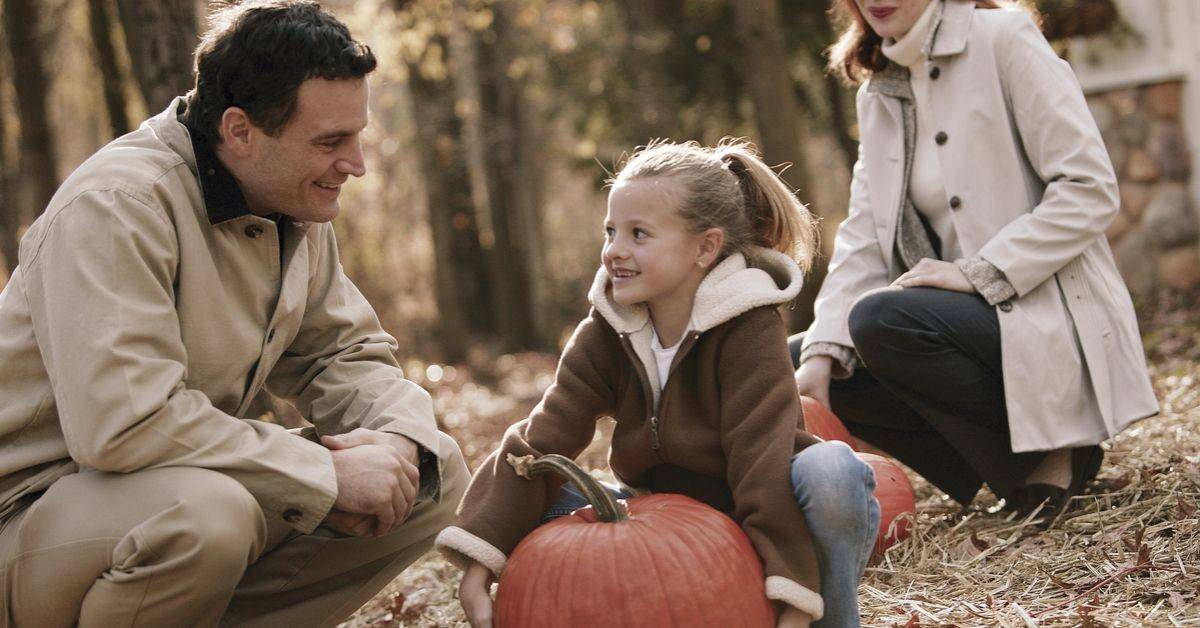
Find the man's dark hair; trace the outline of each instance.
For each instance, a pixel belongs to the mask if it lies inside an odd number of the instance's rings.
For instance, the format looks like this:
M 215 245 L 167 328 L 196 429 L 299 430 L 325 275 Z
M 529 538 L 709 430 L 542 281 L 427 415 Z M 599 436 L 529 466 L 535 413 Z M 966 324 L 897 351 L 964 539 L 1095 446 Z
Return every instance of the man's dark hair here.
M 214 147 L 220 142 L 219 125 L 226 108 L 236 106 L 245 110 L 251 122 L 269 135 L 276 136 L 295 113 L 299 86 L 310 78 L 340 79 L 361 78 L 376 68 L 376 58 L 368 47 L 354 40 L 345 24 L 311 0 L 253 0 L 222 8 L 211 15 L 211 29 L 203 36 L 195 54 L 195 86 L 188 98 L 185 120 L 189 127 Z

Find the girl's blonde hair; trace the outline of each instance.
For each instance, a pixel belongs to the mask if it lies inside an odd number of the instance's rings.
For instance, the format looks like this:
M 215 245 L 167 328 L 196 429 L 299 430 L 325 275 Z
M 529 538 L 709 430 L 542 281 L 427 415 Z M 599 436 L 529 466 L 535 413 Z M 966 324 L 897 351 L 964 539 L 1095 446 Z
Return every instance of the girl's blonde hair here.
M 769 248 L 788 254 L 807 273 L 818 250 L 818 232 L 813 217 L 786 183 L 760 159 L 752 144 L 744 140 L 725 138 L 715 147 L 705 147 L 694 141 L 679 143 L 658 139 L 635 151 L 608 182 L 613 184 L 657 177 L 670 178 L 682 184 L 685 194 L 678 210 L 695 234 L 714 227 L 721 228 L 726 235 L 721 257 L 737 252 L 748 254 L 753 246 Z

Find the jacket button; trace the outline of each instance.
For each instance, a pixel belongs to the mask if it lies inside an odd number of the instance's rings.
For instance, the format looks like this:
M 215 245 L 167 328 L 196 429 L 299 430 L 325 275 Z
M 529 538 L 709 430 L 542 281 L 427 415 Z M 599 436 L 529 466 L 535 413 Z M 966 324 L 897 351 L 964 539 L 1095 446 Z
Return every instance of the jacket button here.
M 1010 312 L 1013 308 L 1011 301 L 1005 300 L 998 304 L 999 309 L 1004 312 Z
M 940 67 L 935 66 L 930 69 L 929 74 L 930 79 L 935 80 L 939 79 L 940 73 Z
M 935 142 L 939 145 L 944 145 L 948 139 L 948 135 L 943 131 L 939 132 L 935 135 Z
M 302 514 L 300 510 L 294 508 L 290 508 L 285 510 L 282 516 L 285 522 L 292 524 L 299 522 L 302 517 Z
M 952 196 L 949 200 L 949 204 L 952 209 L 957 209 L 961 207 L 962 203 L 960 197 L 956 196 Z
M 259 225 L 255 224 L 247 225 L 244 232 L 247 237 L 254 239 L 256 239 L 262 236 L 264 232 L 263 228 Z

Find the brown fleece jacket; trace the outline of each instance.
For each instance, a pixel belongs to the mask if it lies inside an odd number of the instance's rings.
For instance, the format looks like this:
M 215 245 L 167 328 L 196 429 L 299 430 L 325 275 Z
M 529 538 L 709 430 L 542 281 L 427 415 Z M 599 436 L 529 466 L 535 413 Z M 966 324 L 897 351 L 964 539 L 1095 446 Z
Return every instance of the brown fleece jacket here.
M 799 398 L 795 388 L 784 323 L 775 304 L 753 306 L 703 331 L 690 331 L 684 336 L 656 408 L 650 376 L 626 331 L 619 332 L 602 313 L 606 308 L 612 317 L 612 304 L 595 309 L 578 325 L 561 358 L 554 382 L 529 417 L 506 430 L 500 449 L 490 455 L 477 470 L 459 510 L 457 524 L 439 536 L 438 545 L 460 565 L 464 554 L 500 573 L 506 557 L 555 500 L 563 481 L 543 475 L 523 480 L 506 461 L 508 454 L 537 456 L 554 453 L 576 458 L 592 440 L 597 419 L 606 415 L 616 419 L 609 464 L 621 481 L 634 488 L 686 494 L 725 512 L 741 525 L 764 563 L 768 595 L 820 617 L 822 613 L 817 560 L 805 520 L 794 498 L 790 478 L 790 459 L 798 451 L 819 440 L 804 431 Z M 734 282 L 743 280 L 748 269 L 739 254 L 710 273 Z M 723 266 L 732 267 L 734 272 L 719 272 Z

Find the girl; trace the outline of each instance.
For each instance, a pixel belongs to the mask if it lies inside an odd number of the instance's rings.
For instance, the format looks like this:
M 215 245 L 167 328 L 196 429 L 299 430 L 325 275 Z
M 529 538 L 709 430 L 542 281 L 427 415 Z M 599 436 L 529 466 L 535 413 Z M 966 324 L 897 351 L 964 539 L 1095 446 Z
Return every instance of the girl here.
M 861 157 L 854 169 L 849 215 L 839 228 L 829 272 L 816 302 L 816 322 L 791 345 L 799 354 L 798 389 L 828 404 L 856 435 L 893 454 L 959 502 L 968 504 L 983 483 L 1024 515 L 1039 509 L 1047 527 L 1098 472 L 1103 454 L 1098 444 L 1134 421 L 1157 412 L 1130 297 L 1116 269 L 1104 232 L 1118 210 L 1116 176 L 1071 68 L 1056 56 L 1027 12 L 988 0 L 841 0 L 849 26 L 831 52 L 831 68 L 862 84 L 857 97 Z
M 879 516 L 872 471 L 842 443 L 820 441 L 802 430 L 801 412 L 784 343 L 787 337 L 778 306 L 795 298 L 816 246 L 812 219 L 784 183 L 744 143 L 723 143 L 714 148 L 657 141 L 634 155 L 611 182 L 602 261 L 589 296 L 593 308 L 564 350 L 554 382 L 529 418 L 508 428 L 501 446 L 478 469 L 459 510 L 458 523 L 440 534 L 436 544 L 465 572 L 459 599 L 473 625 L 489 625 L 492 610 L 487 585 L 503 570 L 508 552 L 542 520 L 569 512 L 583 502 L 548 476 L 520 479 L 506 461 L 508 455 L 559 453 L 574 458 L 590 443 L 599 416 L 616 418 L 610 456 L 611 470 L 626 486 L 646 491 L 683 493 L 725 512 L 741 525 L 764 562 L 767 596 L 781 603 L 780 625 L 804 626 L 824 616 L 827 626 L 858 625 L 856 588 L 873 543 Z

